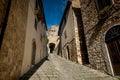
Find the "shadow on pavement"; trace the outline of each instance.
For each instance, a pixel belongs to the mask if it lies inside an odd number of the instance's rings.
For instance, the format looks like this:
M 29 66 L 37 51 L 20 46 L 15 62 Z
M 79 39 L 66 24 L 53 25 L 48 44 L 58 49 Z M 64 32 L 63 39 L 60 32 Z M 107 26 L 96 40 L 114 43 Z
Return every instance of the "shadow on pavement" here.
M 38 69 L 47 59 L 49 62 L 48 56 L 46 57 L 37 64 L 26 73 L 22 76 L 18 79 L 20 80 L 28 80 Z

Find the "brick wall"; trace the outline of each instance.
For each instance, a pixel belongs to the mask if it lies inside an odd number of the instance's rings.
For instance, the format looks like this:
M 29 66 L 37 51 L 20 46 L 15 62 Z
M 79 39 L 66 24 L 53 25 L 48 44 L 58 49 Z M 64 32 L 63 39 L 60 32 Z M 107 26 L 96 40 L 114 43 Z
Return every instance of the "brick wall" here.
M 17 80 L 19 78 L 22 62 L 24 50 L 25 37 L 26 31 L 27 16 L 28 6 L 28 0 L 12 0 L 11 3 L 10 12 L 8 18 L 8 20 L 6 28 L 4 35 L 4 36 L 0 52 L 0 80 Z M 1 4 L 0 2 L 0 10 L 3 9 L 3 13 L 4 13 L 5 5 L 6 7 L 5 2 L 5 0 L 2 0 Z M 0 23 L 3 19 L 2 16 L 3 16 L 0 12 Z

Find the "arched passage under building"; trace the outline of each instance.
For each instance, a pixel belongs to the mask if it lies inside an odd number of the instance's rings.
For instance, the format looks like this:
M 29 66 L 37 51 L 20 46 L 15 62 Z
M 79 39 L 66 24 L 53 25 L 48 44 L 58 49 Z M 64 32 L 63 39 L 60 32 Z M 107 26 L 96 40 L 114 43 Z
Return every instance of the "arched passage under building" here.
M 116 25 L 118 26 L 115 26 L 108 30 L 108 31 L 105 36 L 105 40 L 108 50 L 108 52 L 112 66 L 114 75 L 120 75 L 120 25 Z
M 55 43 L 49 43 L 50 53 L 53 53 L 53 51 L 55 47 Z

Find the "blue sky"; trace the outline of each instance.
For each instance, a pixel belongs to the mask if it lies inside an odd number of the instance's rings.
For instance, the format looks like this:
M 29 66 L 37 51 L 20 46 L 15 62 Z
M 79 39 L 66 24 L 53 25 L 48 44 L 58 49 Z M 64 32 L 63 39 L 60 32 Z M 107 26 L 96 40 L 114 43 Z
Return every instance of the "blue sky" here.
M 43 2 L 44 11 L 47 25 L 48 28 L 53 25 L 59 25 L 63 14 L 64 10 L 66 6 L 67 0 L 42 0 Z

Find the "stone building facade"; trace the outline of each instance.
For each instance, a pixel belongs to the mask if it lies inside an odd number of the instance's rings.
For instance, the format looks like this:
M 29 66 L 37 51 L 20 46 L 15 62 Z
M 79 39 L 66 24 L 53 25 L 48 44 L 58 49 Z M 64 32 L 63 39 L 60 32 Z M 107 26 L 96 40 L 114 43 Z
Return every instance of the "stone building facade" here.
M 46 26 L 44 16 L 42 4 L 42 0 L 31 0 L 29 1 L 28 10 L 28 15 L 27 22 L 26 33 L 25 42 L 24 53 L 22 67 L 21 75 L 22 75 L 27 72 L 30 68 L 35 67 L 33 66 L 42 60 L 42 59 L 46 57 L 47 53 L 46 38 L 46 28 L 47 30 Z
M 50 27 L 47 32 L 48 42 L 48 51 L 52 53 L 53 51 L 54 50 L 55 50 L 59 42 L 59 38 L 58 34 L 57 36 L 59 27 L 55 25 L 54 25 Z
M 28 71 L 28 70 L 46 56 L 46 44 L 44 38 L 45 40 L 46 33 L 45 35 L 46 29 L 45 21 L 42 8 L 41 0 L 23 0 L 25 1 L 17 0 L 1 0 L 0 5 L 0 80 L 18 80 L 20 76 L 21 73 L 21 75 Z M 38 10 L 38 5 L 35 9 L 35 5 L 33 4 L 37 4 L 39 5 L 39 9 Z M 35 28 L 35 26 L 37 22 L 37 26 Z M 36 19 L 36 23 L 35 21 Z M 39 2 L 36 2 L 37 1 Z M 32 54 L 33 53 L 35 54 Z M 33 56 L 35 57 L 32 57 Z
M 77 62 L 81 64 L 87 64 L 90 62 L 86 59 L 89 59 L 86 56 L 87 53 L 85 43 L 84 37 L 83 32 L 84 34 L 83 29 L 83 28 L 81 24 L 82 23 L 81 19 L 81 15 L 80 8 L 79 0 L 75 0 L 71 1 L 68 1 L 63 17 L 60 25 L 58 34 L 60 37 L 59 49 L 58 54 L 62 56 L 63 57 L 64 57 L 69 60 Z M 79 30 L 79 29 L 82 30 L 80 33 Z
M 84 32 L 86 40 L 87 48 L 89 57 L 89 61 L 92 68 L 106 72 L 112 75 L 120 75 L 120 1 L 118 0 L 84 0 L 80 0 L 81 9 L 83 24 L 84 28 Z
M 114 76 L 115 75 L 120 75 L 120 68 L 119 70 L 120 64 L 120 21 L 120 1 L 118 0 L 106 0 L 108 1 L 102 0 L 71 0 L 73 1 L 68 1 L 68 3 L 63 16 L 59 29 L 58 34 L 60 37 L 60 41 L 58 49 L 58 54 L 66 58 L 67 59 L 78 62 L 78 63 L 86 65 L 87 64 L 89 64 L 89 67 L 105 72 Z

